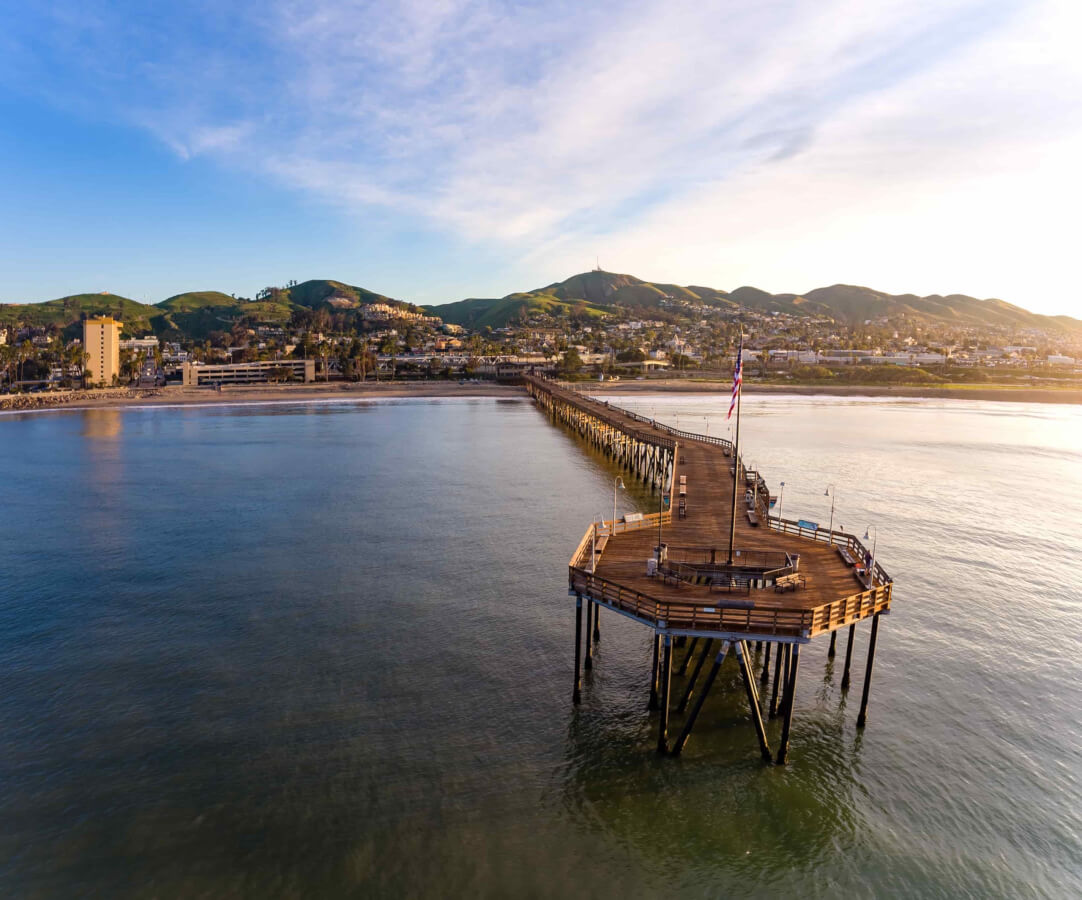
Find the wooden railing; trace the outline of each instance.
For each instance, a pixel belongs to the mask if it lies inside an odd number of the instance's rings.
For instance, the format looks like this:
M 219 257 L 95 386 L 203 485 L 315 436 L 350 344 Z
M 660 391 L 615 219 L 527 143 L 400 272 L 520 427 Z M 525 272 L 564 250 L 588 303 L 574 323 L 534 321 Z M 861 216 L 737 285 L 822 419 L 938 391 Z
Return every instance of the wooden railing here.
M 753 594 L 746 600 L 711 599 L 703 603 L 684 603 L 663 601 L 599 576 L 582 566 L 569 567 L 569 586 L 574 591 L 629 614 L 656 627 L 672 630 L 728 631 L 768 636 L 807 638 L 854 623 L 889 608 L 892 590 L 890 582 L 808 610 L 772 604 L 757 605 Z
M 622 410 L 615 410 L 621 415 L 609 415 L 606 404 L 580 395 L 565 383 L 535 374 L 524 376 L 524 380 L 551 392 L 555 389 L 560 391 L 563 400 L 580 411 L 592 416 L 605 424 L 638 440 L 671 450 L 675 447 L 675 441 L 660 435 L 629 427 L 626 422 L 620 421 L 624 414 Z M 633 416 L 636 420 L 650 424 L 653 430 L 664 434 L 668 431 L 666 427 L 640 416 Z
M 827 529 L 819 527 L 812 529 L 802 527 L 799 521 L 769 517 L 768 522 L 770 529 L 781 533 L 790 534 L 824 543 L 844 547 L 858 564 L 863 567 L 866 559 L 872 556 L 861 540 L 854 535 L 835 529 L 832 533 Z M 876 559 L 874 570 L 876 583 L 892 583 L 892 579 Z

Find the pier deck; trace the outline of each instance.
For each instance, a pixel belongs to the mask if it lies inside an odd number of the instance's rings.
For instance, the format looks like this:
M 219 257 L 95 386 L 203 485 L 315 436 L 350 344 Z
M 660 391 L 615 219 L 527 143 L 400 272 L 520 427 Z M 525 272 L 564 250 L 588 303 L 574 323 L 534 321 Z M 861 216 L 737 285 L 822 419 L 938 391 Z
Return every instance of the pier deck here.
M 659 512 L 590 524 L 569 562 L 569 590 L 576 598 L 575 703 L 581 694 L 580 660 L 585 636 L 585 669 L 592 669 L 592 645 L 600 640 L 599 613 L 605 607 L 651 628 L 654 634 L 650 708 L 660 710 L 658 751 L 680 754 L 726 655 L 733 649 L 741 670 L 764 760 L 772 759 L 756 679 L 768 685 L 771 646 L 776 647 L 773 693 L 766 706 L 769 718 L 784 717 L 777 763 L 786 762 L 801 646 L 819 634 L 831 634 L 828 656 L 834 657 L 838 629 L 849 628 L 841 689 L 848 690 L 856 624 L 866 618 L 873 620 L 857 727 L 865 726 L 879 617 L 890 610 L 893 580 L 856 536 L 770 515 L 769 488 L 760 473 L 747 471 L 729 441 L 680 431 L 586 395 L 551 379 L 531 374 L 524 379 L 528 391 L 553 420 L 573 430 L 659 492 Z M 670 748 L 667 737 L 674 642 L 692 640 L 678 675 L 686 673 L 699 640 L 704 644 L 676 712 L 684 712 L 703 666 L 716 651 L 712 668 L 676 743 Z M 766 648 L 760 679 L 752 675 L 752 645 Z M 735 473 L 737 497 L 732 560 L 729 556 Z
M 877 560 L 875 588 L 867 589 L 866 579 L 842 558 L 839 547 L 861 565 L 871 555 L 856 536 L 839 531 L 811 530 L 770 515 L 767 485 L 760 480 L 757 527 L 750 523 L 743 495 L 738 497 L 735 547 L 743 557 L 754 551 L 797 554 L 804 583 L 796 589 L 778 593 L 772 583 L 743 593 L 730 593 L 647 574 L 647 560 L 655 556 L 658 542 L 658 513 L 644 516 L 640 523 L 599 522 L 595 544 L 593 525 L 586 532 L 570 563 L 570 586 L 599 602 L 674 634 L 730 635 L 755 639 L 786 639 L 803 641 L 890 609 L 892 581 Z M 544 386 L 583 411 L 638 441 L 672 441 L 676 465 L 663 488 L 669 498 L 662 516 L 661 539 L 675 555 L 682 548 L 713 548 L 720 563 L 727 557 L 733 490 L 732 465 L 737 464 L 726 441 L 644 423 L 612 405 L 586 397 L 550 382 Z M 757 472 L 740 479 L 738 492 L 752 491 Z M 674 513 L 681 486 L 685 488 L 686 517 Z

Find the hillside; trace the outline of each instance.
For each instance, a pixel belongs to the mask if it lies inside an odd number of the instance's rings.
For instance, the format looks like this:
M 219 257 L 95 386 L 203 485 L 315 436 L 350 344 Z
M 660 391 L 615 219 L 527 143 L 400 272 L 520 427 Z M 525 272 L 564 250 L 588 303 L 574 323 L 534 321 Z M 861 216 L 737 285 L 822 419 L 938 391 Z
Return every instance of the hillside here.
M 235 298 L 218 291 L 203 291 L 199 292 L 189 292 L 175 295 L 158 304 L 158 307 L 170 312 L 187 312 L 208 307 L 228 307 L 236 304 Z
M 512 294 L 502 298 L 489 299 L 473 298 L 426 309 L 446 322 L 476 329 L 485 327 L 500 328 L 532 316 L 542 314 L 565 316 L 578 312 L 595 319 L 606 315 L 606 310 L 598 305 L 581 299 L 567 301 L 547 293 L 529 292 Z
M 63 327 L 81 319 L 83 315 L 109 315 L 124 321 L 126 328 L 129 323 L 144 330 L 150 329 L 152 320 L 160 314 L 160 310 L 154 306 L 146 305 L 122 296 L 102 292 L 73 295 L 40 303 L 26 304 L 0 304 L 0 325 L 22 323 L 36 326 L 57 325 Z
M 532 290 L 513 293 L 501 298 L 473 298 L 425 308 L 448 322 L 471 328 L 502 327 L 540 315 L 599 318 L 618 312 L 639 317 L 652 310 L 661 319 L 680 315 L 683 303 L 735 310 L 741 307 L 765 313 L 784 313 L 800 316 L 822 316 L 853 324 L 886 316 L 904 316 L 933 323 L 967 326 L 1003 326 L 1082 335 L 1082 321 L 1066 316 L 1042 316 L 998 299 L 981 300 L 961 294 L 920 296 L 911 294 L 893 295 L 866 287 L 838 284 L 798 294 L 773 294 L 748 285 L 729 291 L 704 286 L 649 282 L 627 274 L 591 271 Z M 203 340 L 211 331 L 227 331 L 241 318 L 257 323 L 284 324 L 300 310 L 355 318 L 364 304 L 381 303 L 413 310 L 417 307 L 361 287 L 334 280 L 317 279 L 261 291 L 254 301 L 211 290 L 180 293 L 152 306 L 107 292 L 79 294 L 39 303 L 0 305 L 0 324 L 57 325 L 73 335 L 82 316 L 109 315 L 122 319 L 128 334 L 154 333 L 164 338 Z
M 77 336 L 80 320 L 85 316 L 111 315 L 122 320 L 126 334 L 141 335 L 150 332 L 171 340 L 204 340 L 212 331 L 227 331 L 241 318 L 260 323 L 281 325 L 289 322 L 295 310 L 317 310 L 355 315 L 363 304 L 380 303 L 408 308 L 412 306 L 358 286 L 331 280 L 311 280 L 284 288 L 266 289 L 255 302 L 213 290 L 178 293 L 155 305 L 147 305 L 109 292 L 75 295 L 38 303 L 0 304 L 0 325 L 59 326 L 70 337 Z
M 401 302 L 361 287 L 332 280 L 319 279 L 306 281 L 285 289 L 281 293 L 287 302 L 312 309 L 323 308 L 351 308 L 340 302 L 331 303 L 332 298 L 339 301 L 348 300 L 353 308 L 366 304 L 381 303 L 402 306 Z
M 547 312 L 562 315 L 577 303 L 585 302 L 593 314 L 603 314 L 607 308 L 632 311 L 659 310 L 680 301 L 731 309 L 742 307 L 765 313 L 785 313 L 798 316 L 822 316 L 853 324 L 886 316 L 903 315 L 936 323 L 964 326 L 986 326 L 997 325 L 1082 334 L 1082 321 L 1065 316 L 1042 316 L 997 299 L 982 300 L 959 294 L 940 296 L 892 295 L 866 287 L 839 284 L 798 294 L 787 293 L 773 294 L 747 285 L 728 292 L 714 288 L 648 282 L 631 275 L 604 272 L 594 270 L 529 292 L 512 294 L 498 300 L 471 299 L 429 307 L 432 313 L 452 322 L 470 327 L 481 325 L 502 326 L 532 312 Z

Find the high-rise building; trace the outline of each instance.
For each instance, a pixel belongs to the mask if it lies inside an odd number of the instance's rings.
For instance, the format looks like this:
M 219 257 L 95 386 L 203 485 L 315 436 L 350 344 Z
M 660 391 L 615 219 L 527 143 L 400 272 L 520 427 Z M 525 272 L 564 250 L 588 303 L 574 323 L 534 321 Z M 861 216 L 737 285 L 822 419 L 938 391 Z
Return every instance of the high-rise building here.
M 86 354 L 86 368 L 90 373 L 88 384 L 110 386 L 120 375 L 119 360 L 120 331 L 123 324 L 111 317 L 88 318 L 84 322 L 84 330 L 83 343 Z

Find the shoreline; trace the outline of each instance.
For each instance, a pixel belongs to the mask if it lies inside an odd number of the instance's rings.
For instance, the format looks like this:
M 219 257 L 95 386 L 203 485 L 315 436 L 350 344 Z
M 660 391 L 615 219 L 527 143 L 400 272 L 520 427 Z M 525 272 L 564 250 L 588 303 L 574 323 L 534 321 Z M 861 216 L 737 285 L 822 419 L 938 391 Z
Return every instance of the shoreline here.
M 295 385 L 230 385 L 219 391 L 207 388 L 173 386 L 146 390 L 131 389 L 79 390 L 63 393 L 0 397 L 0 413 L 101 409 L 207 406 L 300 402 L 315 400 L 440 399 L 453 398 L 506 398 L 526 396 L 520 387 L 486 382 L 427 382 L 342 383 Z M 750 394 L 921 399 L 1065 404 L 1082 405 L 1082 389 L 1056 389 L 997 387 L 963 387 L 816 385 L 767 385 L 744 382 L 744 390 Z M 729 393 L 728 383 L 678 380 L 655 380 L 651 381 L 579 382 L 592 394 L 706 394 Z
M 469 398 L 525 396 L 518 387 L 481 382 L 461 384 L 454 382 L 335 383 L 331 384 L 226 386 L 220 391 L 211 388 L 174 386 L 144 390 L 110 389 L 0 398 L 0 413 L 17 413 L 74 410 L 237 405 L 250 404 L 302 402 L 313 400 L 356 400 L 422 398 Z M 24 402 L 18 405 L 10 403 L 16 399 Z
M 1082 389 L 1055 389 L 999 386 L 949 387 L 915 386 L 860 385 L 760 384 L 744 381 L 742 390 L 749 394 L 854 397 L 925 399 L 949 399 L 1029 403 L 1082 404 Z M 590 392 L 599 394 L 638 393 L 728 393 L 732 384 L 720 382 L 689 382 L 682 380 L 596 382 Z

